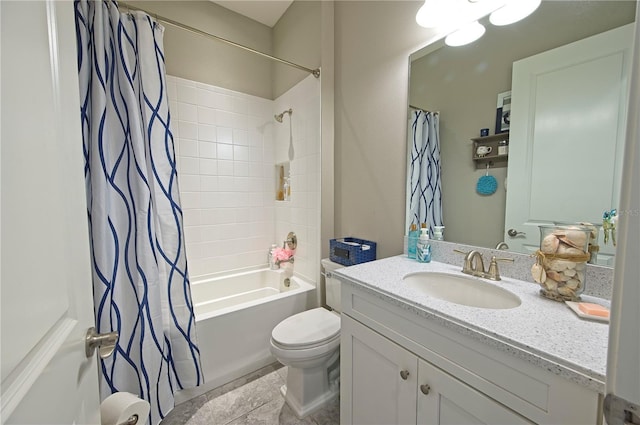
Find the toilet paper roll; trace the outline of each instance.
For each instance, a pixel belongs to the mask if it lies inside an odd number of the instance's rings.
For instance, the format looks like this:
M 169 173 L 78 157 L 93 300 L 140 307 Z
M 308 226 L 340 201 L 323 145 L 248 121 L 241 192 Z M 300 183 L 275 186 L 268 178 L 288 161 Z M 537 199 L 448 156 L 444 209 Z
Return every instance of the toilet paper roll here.
M 107 397 L 101 404 L 100 410 L 101 414 L 101 425 L 111 425 L 134 424 L 132 417 L 137 416 L 138 420 L 137 423 L 141 425 L 146 423 L 150 408 L 149 403 L 135 395 L 127 392 L 117 392 Z

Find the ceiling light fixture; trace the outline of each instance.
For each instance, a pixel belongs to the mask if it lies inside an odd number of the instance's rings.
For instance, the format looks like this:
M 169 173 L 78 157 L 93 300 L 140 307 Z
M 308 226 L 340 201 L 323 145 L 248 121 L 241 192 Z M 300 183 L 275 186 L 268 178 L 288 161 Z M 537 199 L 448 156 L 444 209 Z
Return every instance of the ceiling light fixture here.
M 426 0 L 422 6 L 421 6 L 416 15 L 416 22 L 421 26 L 427 28 L 447 27 L 455 23 L 456 17 L 454 1 Z
M 530 15 L 532 13 L 540 6 L 542 0 L 519 0 L 508 2 L 506 5 L 491 13 L 489 20 L 493 25 L 500 26 L 508 25 L 519 21 Z
M 458 30 L 448 35 L 445 39 L 445 44 L 449 46 L 460 46 L 468 44 L 473 42 L 480 38 L 485 32 L 485 27 L 477 21 L 474 21 L 464 26 Z

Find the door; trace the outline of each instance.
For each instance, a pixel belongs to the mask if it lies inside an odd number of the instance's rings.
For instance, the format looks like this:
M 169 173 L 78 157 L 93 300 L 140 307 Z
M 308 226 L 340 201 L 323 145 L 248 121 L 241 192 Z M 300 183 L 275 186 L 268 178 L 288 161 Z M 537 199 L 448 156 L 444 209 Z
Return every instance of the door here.
M 535 252 L 540 244 L 538 225 L 557 221 L 602 223 L 602 213 L 618 206 L 625 132 L 633 23 L 514 63 L 512 82 L 512 114 L 508 170 L 509 189 L 506 201 L 505 228 L 504 239 L 512 249 L 524 253 Z M 599 263 L 613 265 L 613 248 L 611 243 L 605 245 L 601 234 Z M 508 233 L 510 229 L 523 233 L 514 237 Z
M 418 379 L 419 389 L 417 404 L 417 423 L 425 425 L 448 425 L 465 424 L 469 425 L 482 424 L 500 425 L 533 424 L 531 422 L 490 398 L 420 358 L 419 363 Z
M 363 425 L 372 424 L 416 424 L 416 414 L 417 357 L 406 350 L 349 317 L 343 314 L 341 322 L 341 423 Z
M 93 326 L 93 307 L 80 122 L 73 5 L 71 1 L 1 1 L 0 6 L 2 63 L 1 74 L 1 284 L 1 415 L 3 423 L 53 424 L 58 423 L 100 423 L 97 364 L 95 355 L 86 358 L 84 340 L 88 328 Z
M 620 255 L 616 256 L 609 336 L 605 410 L 608 425 L 616 425 L 624 423 L 640 424 L 640 332 L 638 326 L 640 322 L 640 266 L 640 254 L 640 30 L 636 28 L 631 87 L 632 95 L 629 104 L 629 117 L 628 136 L 625 151 L 624 178 L 622 183 L 619 226 L 620 231 L 618 248 Z M 637 3 L 636 20 L 640 19 L 640 4 Z

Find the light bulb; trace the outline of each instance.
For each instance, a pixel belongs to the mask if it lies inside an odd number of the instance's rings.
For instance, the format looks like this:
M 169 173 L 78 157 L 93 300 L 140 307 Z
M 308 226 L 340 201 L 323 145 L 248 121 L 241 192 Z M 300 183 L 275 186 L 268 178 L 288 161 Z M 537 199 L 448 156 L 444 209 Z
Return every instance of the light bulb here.
M 519 21 L 530 15 L 532 13 L 540 6 L 542 0 L 517 0 L 508 2 L 506 5 L 491 13 L 489 20 L 493 25 L 500 26 L 508 25 Z
M 456 17 L 454 3 L 456 2 L 449 0 L 425 0 L 425 3 L 421 6 L 416 15 L 416 22 L 421 26 L 427 28 L 440 28 L 449 26 L 455 22 Z
M 445 39 L 445 44 L 449 46 L 460 46 L 468 44 L 473 42 L 480 38 L 485 32 L 485 27 L 477 21 L 471 23 L 448 35 Z

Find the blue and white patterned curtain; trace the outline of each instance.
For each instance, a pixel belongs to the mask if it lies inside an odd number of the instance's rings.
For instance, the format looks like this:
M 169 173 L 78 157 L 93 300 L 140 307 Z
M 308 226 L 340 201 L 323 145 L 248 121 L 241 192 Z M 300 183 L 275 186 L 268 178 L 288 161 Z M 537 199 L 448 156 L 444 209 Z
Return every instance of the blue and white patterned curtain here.
M 162 27 L 144 13 L 120 14 L 116 2 L 79 0 L 75 4 L 85 172 L 93 267 L 94 302 L 98 333 L 119 331 L 119 338 L 115 353 L 101 362 L 101 397 L 105 398 L 115 391 L 127 391 L 138 395 L 151 403 L 150 424 L 157 424 L 174 406 L 174 391 L 202 384 L 202 378 L 184 246 L 182 212 L 179 199 L 174 143 L 167 100 Z
M 410 112 L 408 134 L 411 139 L 411 145 L 408 151 L 408 170 L 407 189 L 410 196 L 407 208 L 408 223 L 416 223 L 419 228 L 421 223 L 427 223 L 432 237 L 435 226 L 443 226 L 442 212 L 441 167 L 440 157 L 439 112 L 427 112 L 410 107 Z

